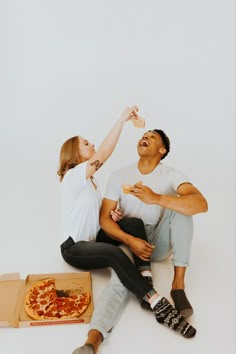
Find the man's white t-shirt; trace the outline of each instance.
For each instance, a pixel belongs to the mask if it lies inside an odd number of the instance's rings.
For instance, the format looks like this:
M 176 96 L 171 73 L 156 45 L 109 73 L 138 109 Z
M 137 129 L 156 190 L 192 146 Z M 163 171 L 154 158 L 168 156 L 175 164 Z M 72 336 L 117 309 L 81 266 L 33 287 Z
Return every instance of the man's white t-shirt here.
M 164 209 L 158 205 L 151 204 L 147 204 L 141 201 L 136 197 L 130 194 L 124 194 L 122 191 L 122 185 L 127 184 L 132 185 L 140 181 L 145 185 L 152 189 L 155 193 L 169 195 L 177 195 L 177 190 L 180 185 L 184 183 L 190 183 L 188 178 L 181 172 L 175 169 L 160 163 L 158 165 L 150 174 L 140 174 L 137 163 L 120 169 L 112 173 L 109 179 L 104 198 L 105 198 L 119 202 L 119 206 L 125 216 L 132 217 L 137 217 L 143 220 L 145 225 L 157 225 L 163 214 Z
M 67 171 L 62 181 L 61 199 L 62 219 L 63 233 L 62 238 L 62 242 L 66 240 L 70 235 L 75 242 L 83 240 L 86 241 L 95 241 L 98 232 L 100 228 L 99 221 L 99 215 L 102 199 L 98 184 L 94 181 L 97 186 L 96 190 L 90 178 L 86 179 L 86 161 Z

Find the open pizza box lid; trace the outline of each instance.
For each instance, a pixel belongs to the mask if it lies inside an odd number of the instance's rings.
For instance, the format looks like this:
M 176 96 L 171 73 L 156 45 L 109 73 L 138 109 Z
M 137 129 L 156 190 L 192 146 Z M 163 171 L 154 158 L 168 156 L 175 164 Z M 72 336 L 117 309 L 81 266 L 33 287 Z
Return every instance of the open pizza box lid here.
M 33 274 L 28 275 L 26 279 L 22 280 L 19 273 L 13 273 L 0 275 L 0 327 L 21 327 L 36 326 L 60 324 L 82 323 L 81 324 L 89 323 L 91 319 L 93 311 L 93 302 L 91 278 L 90 272 L 77 272 L 75 273 Z M 45 320 L 33 320 L 27 315 L 24 309 L 24 300 L 26 292 L 37 282 L 48 278 L 53 278 L 55 281 L 56 289 L 65 291 L 67 290 L 71 290 L 77 293 L 88 292 L 91 296 L 91 300 L 89 305 L 85 312 L 78 317 L 65 319 Z

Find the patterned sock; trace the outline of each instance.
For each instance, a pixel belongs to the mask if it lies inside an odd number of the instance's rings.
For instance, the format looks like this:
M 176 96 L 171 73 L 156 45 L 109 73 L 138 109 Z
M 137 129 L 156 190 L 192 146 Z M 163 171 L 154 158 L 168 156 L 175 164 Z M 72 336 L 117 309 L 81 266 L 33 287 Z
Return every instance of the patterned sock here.
M 190 325 L 180 313 L 171 305 L 167 299 L 163 297 L 156 305 L 153 310 L 154 313 L 157 321 L 162 324 L 174 330 L 175 331 L 180 332 L 182 336 L 186 338 L 190 338 L 194 337 L 196 333 L 196 329 Z
M 149 303 L 142 298 L 138 298 L 140 306 L 144 309 L 147 310 L 151 310 L 150 305 Z M 150 276 L 144 276 L 144 278 L 148 281 L 151 286 L 153 286 L 152 277 Z
M 95 354 L 95 350 L 93 346 L 94 345 L 88 344 L 86 344 L 74 350 L 72 354 Z

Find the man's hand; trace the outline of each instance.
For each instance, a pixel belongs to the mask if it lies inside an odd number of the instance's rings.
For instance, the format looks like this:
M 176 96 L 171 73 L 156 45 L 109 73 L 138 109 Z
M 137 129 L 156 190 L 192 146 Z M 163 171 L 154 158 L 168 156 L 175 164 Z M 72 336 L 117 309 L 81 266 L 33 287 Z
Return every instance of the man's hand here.
M 128 245 L 132 253 L 133 253 L 140 258 L 145 261 L 149 261 L 153 250 L 155 247 L 146 241 L 136 237 L 130 236 L 129 242 Z
M 153 204 L 155 199 L 156 194 L 150 188 L 145 185 L 142 184 L 138 182 L 138 183 L 135 184 L 133 189 L 130 193 L 139 199 L 143 202 L 147 204 Z
M 118 208 L 119 209 L 111 210 L 110 214 L 113 221 L 118 222 L 122 219 L 123 215 L 123 212 Z

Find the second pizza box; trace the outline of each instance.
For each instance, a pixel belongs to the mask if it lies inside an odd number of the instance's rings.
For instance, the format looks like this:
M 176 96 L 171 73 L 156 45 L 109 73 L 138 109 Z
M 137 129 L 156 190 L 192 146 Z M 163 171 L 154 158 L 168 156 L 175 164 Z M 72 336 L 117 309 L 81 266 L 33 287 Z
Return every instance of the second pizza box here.
M 21 279 L 18 273 L 5 274 L 0 277 L 0 327 L 21 327 L 38 326 L 62 324 L 67 324 L 78 323 L 82 324 L 89 323 L 91 319 L 94 307 L 93 302 L 91 278 L 91 272 L 77 272 L 75 273 L 59 273 L 37 274 L 29 274 L 25 279 Z M 55 286 L 58 294 L 62 296 L 66 293 L 72 293 L 81 294 L 85 292 L 90 294 L 91 300 L 85 312 L 78 317 L 63 319 L 57 319 L 49 320 L 45 319 L 41 320 L 34 320 L 27 315 L 24 309 L 24 302 L 25 296 L 28 290 L 40 281 L 49 278 L 53 278 L 55 281 Z

